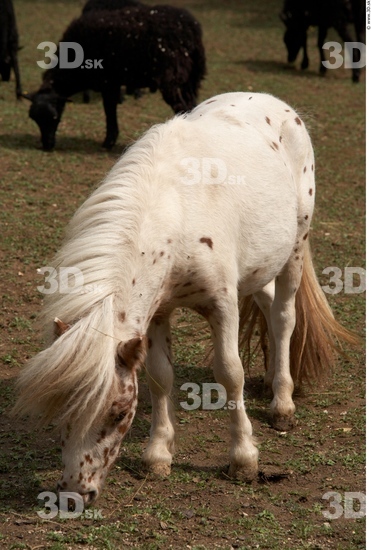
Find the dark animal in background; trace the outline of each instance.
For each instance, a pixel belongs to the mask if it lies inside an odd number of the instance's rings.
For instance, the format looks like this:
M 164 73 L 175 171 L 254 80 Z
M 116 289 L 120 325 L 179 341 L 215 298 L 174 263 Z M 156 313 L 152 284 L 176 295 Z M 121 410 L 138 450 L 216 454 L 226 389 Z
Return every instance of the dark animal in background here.
M 324 75 L 327 69 L 322 63 L 325 59 L 323 48 L 328 29 L 333 27 L 344 42 L 354 42 L 350 27 L 354 24 L 357 42 L 365 43 L 365 8 L 363 0 L 285 0 L 284 6 L 280 16 L 286 27 L 284 38 L 288 53 L 288 62 L 294 62 L 299 52 L 303 47 L 303 58 L 301 64 L 302 69 L 308 68 L 309 62 L 307 51 L 307 31 L 310 26 L 318 26 L 318 39 L 317 43 L 320 54 L 320 74 Z M 360 69 L 355 67 L 352 71 L 352 78 L 354 82 L 358 82 L 360 77 Z M 353 59 L 356 63 L 360 58 L 360 50 L 354 49 Z
M 142 3 L 136 0 L 88 0 L 84 6 L 82 12 L 84 14 L 92 10 L 106 10 L 104 9 L 112 10 L 121 9 L 124 7 L 133 7 L 143 5 Z
M 186 10 L 165 5 L 161 6 L 150 6 L 140 5 L 115 11 L 103 10 L 88 11 L 72 22 L 63 35 L 61 41 L 79 43 L 83 48 L 85 59 L 102 60 L 102 68 L 84 69 L 63 69 L 57 66 L 46 71 L 43 76 L 43 83 L 38 91 L 23 96 L 32 101 L 29 115 L 40 127 L 43 150 L 52 150 L 55 145 L 55 136 L 66 102 L 70 96 L 85 90 L 93 90 L 101 93 L 106 117 L 106 136 L 102 146 L 109 149 L 115 144 L 119 132 L 117 120 L 117 106 L 119 102 L 121 84 L 131 89 L 148 88 L 153 92 L 159 89 L 165 102 L 177 113 L 190 110 L 195 106 L 199 88 L 206 71 L 206 65 L 201 26 L 195 18 Z
M 127 7 L 143 5 L 139 1 L 135 0 L 88 0 L 84 6 L 82 12 L 83 14 L 93 10 L 114 10 L 121 9 Z M 141 97 L 141 92 L 139 89 L 131 90 L 127 88 L 125 93 L 128 95 L 133 95 L 137 99 Z M 83 96 L 83 103 L 90 103 L 90 95 L 88 91 L 84 91 Z M 124 100 L 124 94 L 121 90 L 120 101 L 120 105 Z
M 13 69 L 16 81 L 16 95 L 19 100 L 22 94 L 19 68 L 17 55 L 19 47 L 18 34 L 14 9 L 12 0 L 0 0 L 0 73 L 2 80 L 7 82 L 10 80 L 11 72 Z

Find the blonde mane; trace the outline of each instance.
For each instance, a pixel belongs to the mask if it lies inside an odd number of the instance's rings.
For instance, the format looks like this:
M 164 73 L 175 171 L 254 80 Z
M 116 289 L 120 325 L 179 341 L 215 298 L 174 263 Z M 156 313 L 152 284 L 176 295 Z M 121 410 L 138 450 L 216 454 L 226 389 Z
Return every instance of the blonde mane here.
M 133 251 L 137 244 L 137 237 L 146 189 L 151 183 L 150 176 L 155 146 L 161 136 L 161 124 L 152 128 L 123 155 L 101 184 L 76 212 L 69 225 L 66 240 L 51 265 L 56 269 L 72 267 L 79 269 L 83 275 L 83 289 L 73 294 L 56 292 L 47 296 L 40 318 L 49 347 L 31 359 L 21 374 L 17 384 L 20 395 L 15 411 L 18 414 L 42 415 L 39 422 L 43 425 L 53 422 L 59 427 L 69 424 L 78 425 L 82 431 L 86 432 L 98 416 L 104 413 L 108 396 L 115 384 L 115 366 L 116 348 L 121 339 L 122 320 L 120 315 L 133 271 Z M 53 321 L 56 316 L 72 327 L 55 341 L 53 335 Z

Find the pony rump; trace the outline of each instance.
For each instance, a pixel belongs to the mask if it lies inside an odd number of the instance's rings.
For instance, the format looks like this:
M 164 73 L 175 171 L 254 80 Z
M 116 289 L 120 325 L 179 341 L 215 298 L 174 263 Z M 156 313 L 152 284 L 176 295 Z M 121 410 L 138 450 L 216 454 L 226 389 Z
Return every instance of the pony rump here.
M 49 347 L 35 356 L 21 372 L 17 385 L 19 397 L 13 412 L 18 415 L 28 414 L 34 417 L 38 426 L 45 426 L 52 422 L 59 428 L 70 425 L 72 429 L 78 428 L 82 435 L 86 434 L 97 417 L 105 412 L 109 394 L 115 387 L 115 360 L 118 341 L 114 336 L 114 310 L 113 297 L 109 296 L 88 316 L 84 317 L 71 327 Z
M 308 239 L 304 251 L 303 274 L 299 288 L 296 294 L 295 304 L 296 312 L 296 325 L 290 341 L 290 372 L 296 386 L 300 387 L 304 383 L 311 385 L 316 381 L 322 382 L 331 370 L 339 354 L 343 353 L 341 343 L 345 342 L 353 346 L 359 343 L 358 337 L 350 331 L 341 326 L 334 318 L 332 311 L 320 286 L 314 270 Z M 255 349 L 260 346 L 263 350 L 265 366 L 267 371 L 269 354 L 267 342 L 268 328 L 264 315 L 254 300 L 252 296 L 248 296 L 240 301 L 240 325 L 239 340 L 244 366 L 248 366 L 251 356 L 252 338 L 258 331 L 259 339 Z

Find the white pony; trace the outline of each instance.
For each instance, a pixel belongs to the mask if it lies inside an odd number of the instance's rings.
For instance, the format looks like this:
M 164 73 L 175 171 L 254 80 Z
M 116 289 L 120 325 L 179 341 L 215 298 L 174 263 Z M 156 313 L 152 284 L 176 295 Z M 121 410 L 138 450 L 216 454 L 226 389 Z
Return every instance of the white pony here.
M 57 255 L 53 267 L 78 268 L 85 282 L 72 293 L 55 292 L 48 297 L 42 316 L 50 345 L 30 361 L 22 371 L 17 385 L 20 393 L 15 412 L 41 415 L 42 423 L 54 422 L 60 430 L 64 471 L 58 488 L 81 493 L 86 504 L 91 504 L 99 494 L 110 466 L 118 455 L 121 440 L 130 427 L 137 407 L 137 371 L 145 359 L 152 402 L 152 423 L 150 440 L 142 460 L 153 473 L 169 475 L 174 449 L 174 426 L 171 419 L 170 398 L 173 382 L 169 316 L 176 306 L 186 306 L 202 314 L 210 323 L 214 353 L 214 373 L 216 381 L 225 387 L 228 401 L 243 402 L 244 373 L 238 347 L 247 349 L 257 321 L 261 327 L 261 345 L 269 334 L 269 354 L 265 383 L 272 391 L 271 422 L 278 431 L 293 427 L 295 406 L 292 397 L 294 383 L 320 378 L 332 363 L 334 342 L 341 338 L 354 343 L 354 338 L 335 321 L 314 273 L 308 241 L 315 196 L 313 147 L 303 122 L 291 107 L 270 95 L 253 93 L 228 93 L 208 99 L 192 111 L 155 126 L 125 152 L 98 189 L 83 204 L 72 219 L 65 244 Z M 252 435 L 252 426 L 243 406 L 230 409 L 231 442 L 229 475 L 251 481 L 258 473 L 258 451 Z

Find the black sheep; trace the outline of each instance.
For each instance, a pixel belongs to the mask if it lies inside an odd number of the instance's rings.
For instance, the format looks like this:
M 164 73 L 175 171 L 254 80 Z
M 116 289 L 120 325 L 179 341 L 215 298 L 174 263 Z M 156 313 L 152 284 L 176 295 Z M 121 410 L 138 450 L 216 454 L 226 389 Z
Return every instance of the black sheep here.
M 82 13 L 86 13 L 93 10 L 116 10 L 121 9 L 127 7 L 138 6 L 143 4 L 137 0 L 88 0 L 83 8 Z M 126 89 L 126 93 L 130 95 L 134 95 L 135 99 L 141 97 L 141 91 L 138 89 L 134 90 Z M 88 91 L 84 91 L 83 96 L 83 103 L 90 103 L 90 95 Z M 121 91 L 120 99 L 120 103 L 122 103 L 124 99 L 124 95 Z
M 46 71 L 43 76 L 43 83 L 38 91 L 24 96 L 32 101 L 29 116 L 39 125 L 43 149 L 50 150 L 54 148 L 56 131 L 67 100 L 71 96 L 79 92 L 90 89 L 101 93 L 106 117 L 106 136 L 102 146 L 109 149 L 115 144 L 118 135 L 117 108 L 120 98 L 120 85 L 126 85 L 129 89 L 148 88 L 153 92 L 159 89 L 165 102 L 169 104 L 176 113 L 190 110 L 195 106 L 198 90 L 205 73 L 205 59 L 201 26 L 187 10 L 168 6 L 151 6 L 140 5 L 114 11 L 104 10 L 87 11 L 69 25 L 62 38 L 61 42 L 76 42 L 82 46 L 85 60 L 102 60 L 101 66 L 85 70 L 55 67 Z
M 303 48 L 303 59 L 300 68 L 305 69 L 310 65 L 307 53 L 307 31 L 310 26 L 318 26 L 318 46 L 320 54 L 320 72 L 323 76 L 327 69 L 322 63 L 325 59 L 323 48 L 328 29 L 333 26 L 344 42 L 354 42 L 349 29 L 350 24 L 354 23 L 357 41 L 363 43 L 365 42 L 365 8 L 363 0 L 319 0 L 285 0 L 283 9 L 280 16 L 286 27 L 284 39 L 288 52 L 288 62 L 294 62 L 301 48 Z M 359 82 L 360 68 L 354 68 L 352 72 L 352 78 L 354 82 Z M 354 55 L 354 61 L 359 61 L 359 52 L 356 48 Z
M 14 9 L 12 0 L 0 0 L 0 74 L 3 81 L 10 81 L 11 70 L 13 69 L 16 81 L 16 95 L 18 99 L 22 96 L 21 88 L 20 75 L 17 55 L 19 47 L 18 38 L 18 34 Z
M 114 10 L 121 9 L 125 7 L 139 6 L 143 4 L 137 0 L 88 0 L 83 8 L 82 13 L 86 13 L 92 10 L 103 10 L 107 9 L 110 10 Z

